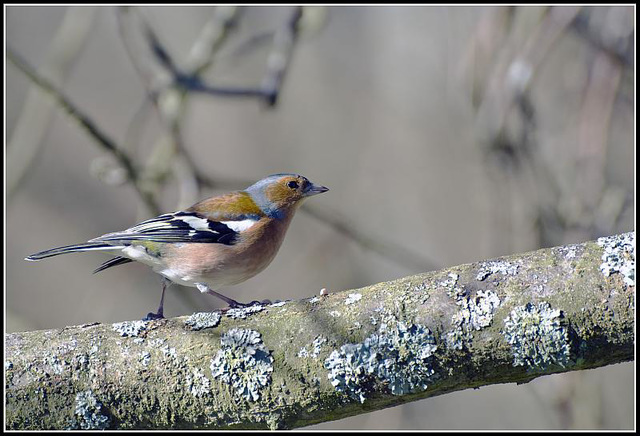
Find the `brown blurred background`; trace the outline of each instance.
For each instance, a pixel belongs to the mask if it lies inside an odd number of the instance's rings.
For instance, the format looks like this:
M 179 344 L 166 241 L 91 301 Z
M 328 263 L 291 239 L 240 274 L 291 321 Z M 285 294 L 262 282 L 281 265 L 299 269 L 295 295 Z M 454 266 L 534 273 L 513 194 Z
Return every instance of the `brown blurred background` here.
M 6 332 L 138 319 L 158 306 L 161 278 L 142 265 L 127 265 L 92 276 L 91 271 L 108 257 L 97 253 L 62 256 L 31 264 L 22 259 L 35 251 L 78 242 L 130 226 L 153 215 L 153 202 L 161 212 L 173 211 L 211 195 L 241 188 L 273 172 L 298 172 L 332 190 L 311 200 L 295 219 L 278 256 L 268 269 L 251 280 L 222 292 L 238 300 L 308 298 L 324 288 L 334 291 L 355 288 L 428 270 L 634 230 L 635 7 L 303 7 L 212 8 L 208 7 L 8 7 L 7 11 L 6 123 L 7 129 Z M 634 362 L 594 370 L 543 377 L 523 386 L 499 385 L 455 393 L 310 428 L 427 429 L 628 429 L 634 428 Z M 118 161 L 24 73 L 29 67 L 57 89 L 136 163 L 138 189 L 153 200 L 143 202 Z M 168 318 L 216 308 L 221 303 L 190 288 L 172 286 L 164 304 Z M 223 96 L 195 90 L 195 82 L 207 88 L 258 88 L 276 76 L 278 65 L 286 69 L 275 106 L 260 97 Z M 200 79 L 179 90 L 172 85 L 176 70 Z

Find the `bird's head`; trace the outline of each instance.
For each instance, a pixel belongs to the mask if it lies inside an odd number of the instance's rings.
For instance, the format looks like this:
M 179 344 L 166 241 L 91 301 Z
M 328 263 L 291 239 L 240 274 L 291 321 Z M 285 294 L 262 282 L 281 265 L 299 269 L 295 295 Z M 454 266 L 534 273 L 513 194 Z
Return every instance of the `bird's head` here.
M 315 185 L 305 177 L 300 175 L 287 173 L 271 175 L 257 182 L 246 189 L 255 202 L 267 215 L 276 217 L 283 214 L 301 204 L 306 198 L 328 191 L 328 188 L 319 185 Z

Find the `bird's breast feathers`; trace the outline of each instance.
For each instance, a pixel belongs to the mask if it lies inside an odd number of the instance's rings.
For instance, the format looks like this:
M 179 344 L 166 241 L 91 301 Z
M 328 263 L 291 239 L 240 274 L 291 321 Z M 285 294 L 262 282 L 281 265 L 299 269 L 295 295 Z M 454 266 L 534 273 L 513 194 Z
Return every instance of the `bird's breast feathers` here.
M 237 226 L 248 226 L 239 236 L 234 244 L 230 245 L 212 244 L 171 244 L 165 247 L 162 263 L 166 266 L 161 273 L 173 281 L 186 285 L 194 286 L 196 282 L 209 284 L 213 289 L 239 283 L 255 275 L 266 268 L 276 255 L 283 240 L 290 220 L 279 221 L 265 217 L 251 224 L 243 222 Z

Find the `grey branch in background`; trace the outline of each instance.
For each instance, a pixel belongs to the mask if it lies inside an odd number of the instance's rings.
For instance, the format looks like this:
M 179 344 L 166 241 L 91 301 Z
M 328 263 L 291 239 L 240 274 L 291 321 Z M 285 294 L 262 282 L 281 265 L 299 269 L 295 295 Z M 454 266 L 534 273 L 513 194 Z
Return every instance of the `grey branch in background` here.
M 7 147 L 8 172 L 6 181 L 8 198 L 12 199 L 12 194 L 28 171 L 34 159 L 40 151 L 43 145 L 43 139 L 48 129 L 56 106 L 52 98 L 37 85 L 31 85 L 19 118 Z M 70 7 L 66 13 L 64 19 L 51 42 L 50 48 L 39 70 L 43 76 L 48 78 L 55 86 L 62 86 L 65 82 L 83 49 L 88 35 L 92 28 L 96 8 L 86 7 Z
M 113 154 L 123 167 L 134 187 L 145 204 L 153 214 L 159 214 L 159 207 L 152 195 L 142 189 L 139 183 L 139 174 L 131 158 L 102 130 L 97 125 L 93 120 L 88 117 L 73 103 L 55 86 L 45 79 L 37 74 L 34 69 L 30 66 L 18 55 L 10 49 L 7 49 L 7 56 L 10 61 L 27 76 L 31 79 L 33 83 L 49 94 L 54 97 L 58 104 L 94 138 L 99 146 Z
M 496 8 L 488 11 L 470 42 L 469 55 L 464 62 L 472 80 L 472 102 L 477 109 L 476 126 L 479 142 L 485 146 L 489 174 L 494 181 L 491 191 L 498 206 L 493 207 L 495 228 L 500 237 L 492 239 L 498 252 L 509 252 L 509 234 L 517 231 L 511 205 L 512 198 L 516 197 L 511 189 L 519 184 L 518 195 L 536 209 L 534 224 L 537 238 L 536 246 L 558 245 L 570 240 L 580 240 L 615 232 L 616 222 L 633 202 L 633 193 L 618 185 L 607 173 L 610 148 L 616 141 L 611 129 L 617 100 L 633 101 L 632 85 L 625 88 L 625 77 L 633 78 L 633 63 L 628 60 L 633 51 L 634 24 L 631 7 L 586 7 L 573 5 L 538 8 Z M 544 73 L 554 64 L 552 59 L 564 43 L 576 37 L 588 50 L 589 55 L 576 59 L 580 69 L 587 71 L 577 128 L 580 140 L 563 145 L 568 151 L 560 166 L 552 153 L 550 158 L 543 149 L 552 142 L 545 135 L 545 118 L 550 117 L 543 105 Z M 515 36 L 527 26 L 531 28 L 524 39 Z M 632 113 L 631 105 L 624 113 Z M 572 127 L 565 127 L 567 133 Z
M 31 79 L 33 83 L 52 95 L 71 117 L 87 129 L 88 133 L 93 136 L 97 144 L 112 154 L 115 159 L 125 168 L 134 187 L 151 213 L 156 215 L 161 212 L 155 197 L 146 187 L 148 183 L 149 176 L 141 177 L 135 167 L 132 159 L 126 149 L 100 129 L 94 121 L 79 108 L 74 105 L 61 91 L 41 77 L 16 54 L 8 49 L 8 58 L 26 75 Z M 351 239 L 364 248 L 371 250 L 401 265 L 418 271 L 423 270 L 432 270 L 438 267 L 438 263 L 399 244 L 382 239 L 378 234 L 375 238 L 364 233 L 347 221 L 325 211 L 305 205 L 302 210 L 320 220 Z M 190 166 L 198 185 L 213 188 L 240 189 L 252 183 L 251 181 L 234 181 L 222 180 L 202 174 L 195 166 L 192 160 L 185 155 L 188 159 L 180 161 L 182 166 Z M 156 94 L 149 88 L 150 95 Z
M 362 231 L 357 225 L 351 223 L 333 211 L 328 211 L 324 208 L 316 207 L 306 203 L 301 207 L 301 211 L 312 216 L 330 227 L 339 233 L 344 235 L 366 250 L 370 250 L 406 268 L 418 271 L 432 271 L 440 266 L 437 262 L 420 253 L 415 252 L 408 248 L 378 234 L 374 236 Z M 209 177 L 196 171 L 196 178 L 201 185 L 205 187 L 229 190 L 248 186 L 254 182 L 247 180 L 234 180 L 220 179 Z
M 357 289 L 295 301 L 160 320 L 81 325 L 51 330 L 7 334 L 5 338 L 6 424 L 7 429 L 221 429 L 294 428 L 368 412 L 419 399 L 497 383 L 524 383 L 546 374 L 587 369 L 634 360 L 635 233 L 625 233 L 585 243 L 540 250 L 436 271 Z

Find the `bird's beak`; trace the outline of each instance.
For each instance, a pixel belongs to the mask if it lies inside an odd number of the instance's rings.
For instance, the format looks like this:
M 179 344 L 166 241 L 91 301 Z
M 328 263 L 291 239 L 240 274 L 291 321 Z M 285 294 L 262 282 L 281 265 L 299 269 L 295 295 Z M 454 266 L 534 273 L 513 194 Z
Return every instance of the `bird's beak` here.
M 311 196 L 316 195 L 330 190 L 327 187 L 311 184 L 307 187 L 306 192 L 305 191 L 306 196 Z

